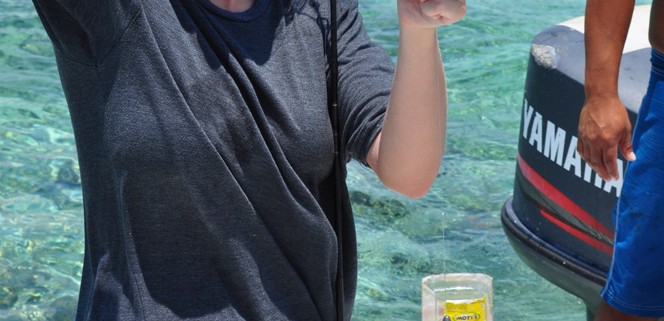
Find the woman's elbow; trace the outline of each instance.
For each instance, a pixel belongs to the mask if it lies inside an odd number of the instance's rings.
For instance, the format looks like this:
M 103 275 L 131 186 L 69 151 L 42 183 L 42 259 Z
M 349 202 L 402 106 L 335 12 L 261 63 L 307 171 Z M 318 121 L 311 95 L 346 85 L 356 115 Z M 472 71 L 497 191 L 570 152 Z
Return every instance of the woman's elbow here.
M 440 156 L 433 156 L 415 159 L 409 159 L 399 158 L 395 160 L 395 158 L 381 159 L 377 157 L 377 153 L 368 158 L 368 164 L 374 171 L 383 184 L 388 188 L 406 196 L 415 199 L 421 198 L 428 193 L 437 177 L 442 161 L 442 151 Z
M 385 186 L 392 190 L 410 198 L 417 199 L 421 198 L 427 194 L 431 188 L 437 176 L 437 172 L 431 174 L 411 176 L 412 175 L 405 175 L 401 177 L 381 177 L 381 180 Z

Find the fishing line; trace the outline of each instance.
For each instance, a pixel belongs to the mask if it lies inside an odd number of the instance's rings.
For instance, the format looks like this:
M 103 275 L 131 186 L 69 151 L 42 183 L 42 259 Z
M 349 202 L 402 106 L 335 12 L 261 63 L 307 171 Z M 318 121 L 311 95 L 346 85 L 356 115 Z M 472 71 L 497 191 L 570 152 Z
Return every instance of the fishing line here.
M 443 266 L 443 281 L 446 281 L 446 276 L 447 272 L 446 268 L 447 254 L 446 250 L 445 229 L 445 213 L 441 211 L 441 226 L 442 246 Z

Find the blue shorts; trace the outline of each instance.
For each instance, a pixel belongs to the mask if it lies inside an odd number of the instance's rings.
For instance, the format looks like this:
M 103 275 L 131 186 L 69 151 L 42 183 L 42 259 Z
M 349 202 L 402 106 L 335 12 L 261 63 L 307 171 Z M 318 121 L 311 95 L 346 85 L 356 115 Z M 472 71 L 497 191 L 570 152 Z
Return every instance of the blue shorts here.
M 621 196 L 613 214 L 615 225 L 615 233 L 614 256 L 607 283 L 602 292 L 602 297 L 612 306 L 625 313 L 645 317 L 664 317 L 664 54 L 653 50 L 651 79 L 639 113 L 633 137 L 633 144 L 637 159 L 628 166 L 625 176 Z

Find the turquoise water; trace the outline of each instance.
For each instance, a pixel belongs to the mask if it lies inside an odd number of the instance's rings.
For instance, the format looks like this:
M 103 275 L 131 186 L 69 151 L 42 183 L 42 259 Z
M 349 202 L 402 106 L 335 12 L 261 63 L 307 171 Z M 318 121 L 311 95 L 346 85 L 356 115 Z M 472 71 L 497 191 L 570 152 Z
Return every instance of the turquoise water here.
M 535 34 L 553 24 L 583 14 L 583 0 L 492 0 L 468 1 L 468 16 L 460 23 L 440 29 L 439 35 L 447 72 L 450 103 L 447 151 L 439 176 L 431 192 L 421 200 L 406 199 L 382 188 L 372 173 L 354 163 L 350 165 L 349 182 L 357 219 L 359 262 L 359 282 L 354 320 L 420 320 L 420 281 L 423 276 L 447 272 L 478 272 L 494 277 L 494 312 L 496 321 L 524 321 L 585 320 L 585 308 L 579 300 L 554 286 L 527 268 L 513 252 L 502 231 L 499 216 L 501 205 L 511 195 L 523 86 L 530 41 Z M 73 135 L 50 44 L 29 1 L 0 0 L 0 320 L 71 320 L 74 316 L 83 249 L 82 201 Z M 377 0 L 360 0 L 367 27 L 372 37 L 395 56 L 397 32 L 395 1 Z

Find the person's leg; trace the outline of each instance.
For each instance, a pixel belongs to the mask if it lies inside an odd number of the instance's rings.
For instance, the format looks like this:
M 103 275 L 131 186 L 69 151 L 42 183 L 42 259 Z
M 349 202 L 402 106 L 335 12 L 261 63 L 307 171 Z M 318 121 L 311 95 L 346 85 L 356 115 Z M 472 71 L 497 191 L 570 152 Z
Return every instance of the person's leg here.
M 596 313 L 594 321 L 656 321 L 658 318 L 651 318 L 635 316 L 624 313 L 608 304 L 603 300 L 602 300 L 599 307 Z

